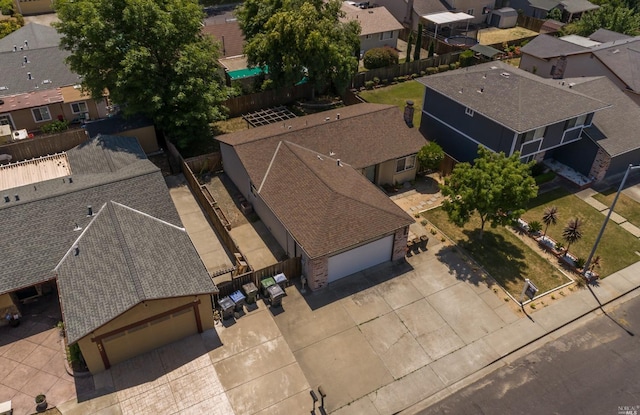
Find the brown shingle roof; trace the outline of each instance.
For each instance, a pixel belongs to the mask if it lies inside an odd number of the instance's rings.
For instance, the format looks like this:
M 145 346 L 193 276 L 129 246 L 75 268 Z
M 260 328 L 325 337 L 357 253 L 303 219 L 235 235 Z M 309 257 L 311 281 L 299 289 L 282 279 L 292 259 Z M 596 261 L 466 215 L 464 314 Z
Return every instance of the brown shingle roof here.
M 237 132 L 218 137 L 219 141 L 234 146 L 252 181 L 258 186 L 261 182 L 277 146 L 280 141 L 289 141 L 324 155 L 339 159 L 358 169 L 378 164 L 382 162 L 417 153 L 426 142 L 423 136 L 415 129 L 407 127 L 399 110 L 390 105 L 364 103 L 288 120 L 284 122 Z
M 354 20 L 359 22 L 361 27 L 360 36 L 403 29 L 403 27 L 385 7 L 376 7 L 368 9 L 361 9 L 358 7 L 343 1 L 341 10 L 345 13 L 345 17 L 340 20 L 347 22 Z
M 237 21 L 225 22 L 227 23 L 209 25 L 202 27 L 202 33 L 213 36 L 212 37 L 220 43 L 220 57 L 227 57 L 243 55 L 244 36 Z
M 345 163 L 339 165 L 336 159 L 324 156 L 287 141 L 281 141 L 270 157 L 272 161 L 268 173 L 258 191 L 265 202 L 311 259 L 341 251 L 368 241 L 377 239 L 382 235 L 389 234 L 412 223 L 413 219 L 409 216 L 361 174 Z

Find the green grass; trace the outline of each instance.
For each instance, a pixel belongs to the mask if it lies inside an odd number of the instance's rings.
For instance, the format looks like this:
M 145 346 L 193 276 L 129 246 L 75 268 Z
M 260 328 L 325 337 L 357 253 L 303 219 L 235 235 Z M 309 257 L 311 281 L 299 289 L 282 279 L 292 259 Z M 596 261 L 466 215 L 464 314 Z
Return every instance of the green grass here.
M 395 105 L 403 111 L 407 100 L 413 100 L 415 110 L 413 119 L 414 127 L 418 128 L 420 124 L 422 104 L 425 90 L 425 86 L 414 80 L 410 80 L 405 82 L 376 89 L 360 92 L 359 95 L 368 102 Z
M 541 195 L 531 201 L 528 211 L 523 215 L 523 219 L 527 221 L 536 220 L 542 222 L 542 215 L 545 207 L 555 205 L 558 209 L 558 224 L 550 226 L 547 233 L 550 237 L 567 245 L 562 238 L 563 229 L 568 221 L 576 216 L 583 220 L 582 232 L 583 236 L 581 240 L 571 245 L 570 252 L 577 257 L 587 258 L 591 250 L 605 218 L 601 213 L 564 189 L 558 189 Z M 597 271 L 603 278 L 640 260 L 636 252 L 640 252 L 640 241 L 612 221 L 609 221 L 602 239 L 599 244 L 596 254 L 601 256 L 602 262 L 601 268 Z
M 482 240 L 478 240 L 479 230 L 479 220 L 476 214 L 464 228 L 460 228 L 449 222 L 446 214 L 440 207 L 423 213 L 423 216 L 456 242 L 458 246 L 465 249 L 477 262 L 483 266 L 496 281 L 517 299 L 521 296 L 524 279 L 528 278 L 537 285 L 541 293 L 559 286 L 568 281 L 564 275 L 536 252 L 524 243 L 512 232 L 504 227 L 492 228 L 486 225 Z
M 623 193 L 621 193 L 614 208 L 614 212 L 620 215 L 636 226 L 640 226 L 640 205 L 632 199 L 627 196 Z M 595 199 L 608 206 L 610 206 L 614 199 L 617 191 L 617 189 L 612 188 L 602 193 L 594 195 Z

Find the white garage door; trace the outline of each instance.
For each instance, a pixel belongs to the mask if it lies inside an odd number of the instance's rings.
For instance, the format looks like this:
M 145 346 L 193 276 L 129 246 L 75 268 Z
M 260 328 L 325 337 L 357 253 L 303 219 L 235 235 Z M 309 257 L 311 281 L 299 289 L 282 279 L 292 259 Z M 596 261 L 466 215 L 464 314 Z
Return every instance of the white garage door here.
M 391 259 L 393 244 L 393 234 L 381 239 L 334 256 L 330 257 L 328 261 L 328 281 L 329 283 L 362 270 L 387 261 Z

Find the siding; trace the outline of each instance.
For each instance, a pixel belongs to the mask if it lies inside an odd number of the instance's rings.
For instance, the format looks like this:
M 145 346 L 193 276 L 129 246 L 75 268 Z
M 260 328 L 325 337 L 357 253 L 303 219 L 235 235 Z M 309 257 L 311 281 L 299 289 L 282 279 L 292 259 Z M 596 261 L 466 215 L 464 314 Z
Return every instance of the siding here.
M 592 141 L 587 139 L 582 139 L 580 140 L 552 150 L 547 153 L 547 157 L 552 157 L 558 161 L 570 167 L 588 177 L 599 147 Z

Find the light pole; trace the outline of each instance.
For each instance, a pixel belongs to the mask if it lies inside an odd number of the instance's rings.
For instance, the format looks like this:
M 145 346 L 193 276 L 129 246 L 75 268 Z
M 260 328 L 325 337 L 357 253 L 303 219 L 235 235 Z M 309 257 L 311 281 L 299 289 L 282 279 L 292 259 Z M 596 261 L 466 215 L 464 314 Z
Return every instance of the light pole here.
M 588 279 L 589 267 L 601 238 L 602 237 L 607 224 L 613 212 L 616 203 L 623 188 L 630 171 L 640 168 L 640 165 L 635 165 L 629 164 L 626 171 L 615 197 L 609 209 L 609 211 L 604 221 L 597 237 L 595 241 L 592 249 L 586 261 L 584 266 L 583 275 Z

